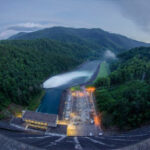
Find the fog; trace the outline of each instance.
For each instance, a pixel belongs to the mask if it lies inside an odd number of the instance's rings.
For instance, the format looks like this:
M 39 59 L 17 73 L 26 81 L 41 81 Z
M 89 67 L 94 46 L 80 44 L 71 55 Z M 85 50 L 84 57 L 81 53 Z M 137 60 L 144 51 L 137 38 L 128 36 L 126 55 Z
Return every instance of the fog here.
M 75 72 L 66 73 L 61 75 L 57 75 L 50 78 L 43 83 L 43 87 L 46 88 L 53 88 L 61 86 L 70 82 L 71 81 L 80 77 L 87 77 L 88 80 L 91 76 L 93 74 L 87 71 L 73 71 Z
M 104 52 L 104 57 L 107 58 L 117 59 L 116 58 L 115 52 L 114 54 L 111 50 L 110 50 L 106 50 L 105 54 Z

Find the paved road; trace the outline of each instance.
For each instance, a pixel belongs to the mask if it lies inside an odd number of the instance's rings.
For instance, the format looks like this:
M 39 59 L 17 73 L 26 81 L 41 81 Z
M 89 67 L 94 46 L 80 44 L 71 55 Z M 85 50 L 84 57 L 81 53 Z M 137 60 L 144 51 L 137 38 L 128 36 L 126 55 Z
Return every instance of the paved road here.
M 117 135 L 107 136 L 103 135 L 103 136 L 80 137 L 75 137 L 59 136 L 55 136 L 38 134 L 34 134 L 22 132 L 23 131 L 18 132 L 7 130 L 0 129 L 0 134 L 2 134 L 16 140 L 33 146 L 44 149 L 51 150 L 97 150 L 108 150 L 120 148 L 137 143 L 143 140 L 150 138 L 150 127 L 143 127 L 143 128 L 131 131 L 127 133 Z M 0 143 L 1 145 L 1 140 Z

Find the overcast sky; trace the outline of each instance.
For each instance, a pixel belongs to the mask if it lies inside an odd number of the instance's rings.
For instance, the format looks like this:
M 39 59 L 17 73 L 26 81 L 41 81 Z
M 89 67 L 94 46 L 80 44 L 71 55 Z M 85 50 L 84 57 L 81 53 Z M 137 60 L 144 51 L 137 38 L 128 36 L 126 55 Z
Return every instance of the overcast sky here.
M 9 36 L 17 33 L 22 31 L 29 32 L 38 30 L 44 28 L 55 26 L 62 26 L 73 27 L 80 28 L 78 27 L 91 28 L 100 28 L 104 30 L 125 35 L 131 38 L 142 41 L 150 42 L 150 0 L 0 0 L 0 39 L 4 39 L 9 37 Z

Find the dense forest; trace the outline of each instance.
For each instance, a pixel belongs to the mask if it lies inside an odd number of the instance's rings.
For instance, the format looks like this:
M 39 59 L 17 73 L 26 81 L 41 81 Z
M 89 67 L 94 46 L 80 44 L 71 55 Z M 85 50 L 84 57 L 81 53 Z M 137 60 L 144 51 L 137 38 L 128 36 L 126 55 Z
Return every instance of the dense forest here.
M 136 48 L 122 54 L 118 55 L 118 59 L 113 62 L 110 66 L 112 72 L 111 72 L 109 76 L 104 78 L 100 78 L 96 81 L 95 85 L 97 88 L 96 95 L 98 107 L 102 115 L 102 122 L 104 127 L 109 128 L 113 126 L 116 126 L 122 129 L 130 129 L 144 124 L 149 123 L 150 117 L 150 48 L 140 47 L 141 48 Z
M 0 43 L 0 97 L 0 111 L 7 107 L 11 103 L 19 104 L 25 106 L 29 105 L 32 98 L 38 94 L 41 90 L 41 85 L 44 80 L 50 76 L 69 70 L 80 64 L 84 61 L 94 58 L 99 57 L 99 54 L 86 47 L 74 44 L 68 44 L 50 40 L 42 40 L 34 40 L 28 41 L 24 40 L 2 41 Z
M 24 33 L 22 32 L 9 38 L 10 40 L 13 39 L 22 39 L 26 40 L 39 39 L 39 38 L 43 39 L 43 38 L 55 40 L 60 41 L 64 43 L 73 43 L 88 47 L 94 50 L 101 50 L 101 54 L 102 53 L 106 50 L 104 49 L 109 49 L 115 53 L 117 54 L 121 52 L 123 52 L 127 49 L 128 49 L 141 46 L 150 46 L 150 44 L 149 44 L 142 42 L 137 41 L 118 34 L 110 33 L 101 29 L 97 28 L 90 29 L 82 28 L 77 28 L 57 27 L 51 27 L 53 28 L 49 28 L 33 32 L 29 33 Z
M 13 103 L 25 106 L 29 106 L 33 98 L 38 95 L 41 91 L 42 82 L 49 77 L 53 75 L 67 71 L 86 61 L 96 59 L 102 59 L 107 48 L 111 49 L 113 52 L 118 53 L 127 50 L 117 47 L 117 51 L 106 39 L 102 42 L 107 45 L 98 45 L 93 41 L 99 42 L 94 38 L 96 33 L 98 38 L 101 30 L 96 29 L 89 32 L 82 30 L 78 31 L 83 38 L 74 35 L 76 32 L 72 29 L 71 28 L 67 34 L 71 33 L 72 38 L 69 36 L 67 40 L 66 29 L 64 34 L 61 36 L 57 36 L 51 39 L 13 40 L 0 41 L 0 107 L 0 111 L 4 110 L 9 104 Z M 136 48 L 118 55 L 118 59 L 111 63 L 111 69 L 112 73 L 107 77 L 96 80 L 95 86 L 97 87 L 96 96 L 99 109 L 103 115 L 103 123 L 105 127 L 116 125 L 121 128 L 125 127 L 130 128 L 141 125 L 143 123 L 149 121 L 150 111 L 150 98 L 149 94 L 150 88 L 149 84 L 150 82 L 150 48 L 140 47 L 142 48 Z M 139 43 L 131 40 L 132 45 L 139 45 L 145 43 Z M 115 35 L 116 39 L 119 36 Z M 75 32 L 73 35 L 72 32 Z

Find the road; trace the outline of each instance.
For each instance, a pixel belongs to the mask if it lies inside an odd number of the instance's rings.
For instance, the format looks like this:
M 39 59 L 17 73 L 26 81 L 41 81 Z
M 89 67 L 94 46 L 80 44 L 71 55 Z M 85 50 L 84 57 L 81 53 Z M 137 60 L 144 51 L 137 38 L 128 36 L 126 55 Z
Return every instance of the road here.
M 39 134 L 34 134 L 22 132 L 13 132 L 8 130 L 4 130 L 0 129 L 0 133 L 15 140 L 28 144 L 36 147 L 45 149 L 50 150 L 54 150 L 52 149 L 59 150 L 108 150 L 121 148 L 123 147 L 137 143 L 145 139 L 150 138 L 150 127 L 145 127 L 131 131 L 127 133 L 115 135 L 108 136 L 104 135 L 100 136 L 92 136 L 80 137 L 74 136 L 76 137 L 60 136 L 45 135 Z M 3 145 L 4 145 L 3 140 L 0 140 L 0 144 Z
M 86 90 L 85 86 L 81 86 L 79 89 L 74 91 L 68 90 L 68 93 L 67 98 L 65 102 L 65 105 L 63 113 L 62 122 L 64 122 L 66 121 L 68 126 L 67 131 L 67 135 L 70 136 L 82 136 L 97 135 L 102 132 L 101 131 L 100 128 L 100 124 L 95 123 L 96 113 L 94 104 L 93 100 L 93 96 L 91 92 Z

